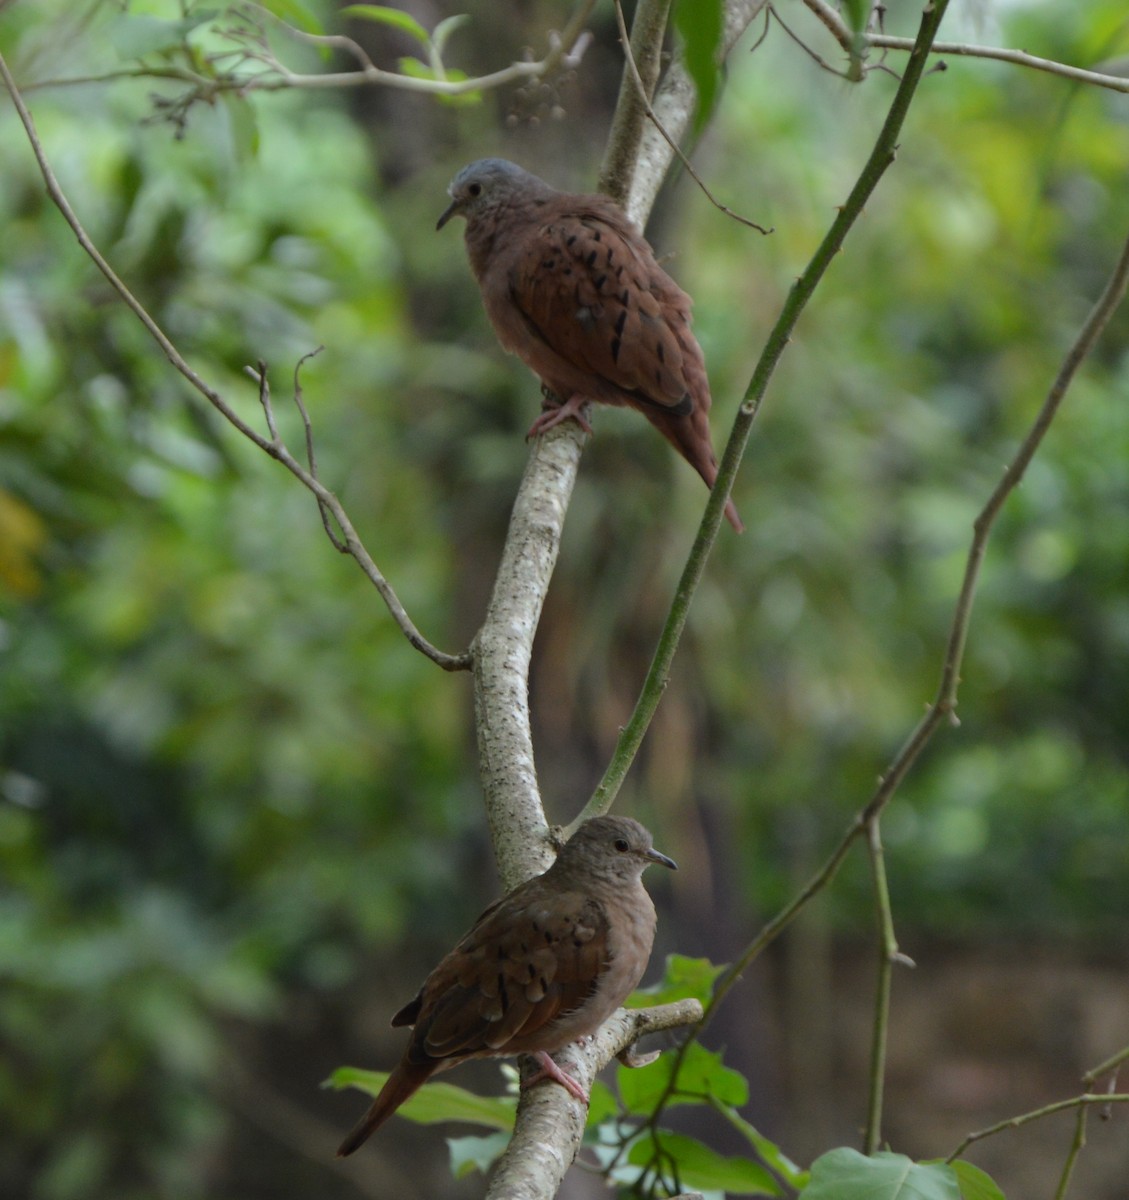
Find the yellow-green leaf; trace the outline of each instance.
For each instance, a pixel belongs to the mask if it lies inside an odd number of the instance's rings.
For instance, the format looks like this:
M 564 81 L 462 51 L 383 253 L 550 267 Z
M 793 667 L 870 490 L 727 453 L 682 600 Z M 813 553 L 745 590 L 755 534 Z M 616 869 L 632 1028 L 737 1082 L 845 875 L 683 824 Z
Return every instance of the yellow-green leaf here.
M 398 1110 L 399 1114 L 422 1125 L 448 1121 L 461 1121 L 505 1131 L 512 1130 L 517 1099 L 506 1097 L 482 1097 L 452 1084 L 435 1082 L 424 1086 Z M 354 1087 L 375 1096 L 387 1081 L 388 1073 L 343 1067 L 336 1069 L 323 1086 L 339 1089 Z
M 338 11 L 340 16 L 366 20 L 396 28 L 408 34 L 425 45 L 429 44 L 430 36 L 423 26 L 406 12 L 385 6 L 366 4 L 347 5 Z

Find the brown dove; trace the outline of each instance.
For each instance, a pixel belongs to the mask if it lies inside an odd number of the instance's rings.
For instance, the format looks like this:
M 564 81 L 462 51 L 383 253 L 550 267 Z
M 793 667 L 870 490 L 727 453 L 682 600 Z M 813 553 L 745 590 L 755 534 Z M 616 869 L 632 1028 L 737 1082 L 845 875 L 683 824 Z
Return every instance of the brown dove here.
M 436 223 L 439 230 L 456 214 L 466 218 L 465 237 L 470 263 L 482 293 L 485 310 L 504 349 L 519 356 L 543 381 L 546 408 L 530 428 L 533 437 L 571 416 L 590 434 L 583 407 L 588 401 L 631 407 L 642 413 L 674 446 L 712 488 L 719 470 L 708 423 L 711 395 L 702 352 L 691 330 L 691 300 L 657 263 L 652 248 L 608 196 L 563 193 L 509 161 L 489 157 L 462 168 L 448 189 L 452 201 Z M 725 513 L 736 530 L 744 528 L 731 499 Z
M 605 815 L 584 822 L 545 873 L 522 884 L 487 908 L 469 931 L 431 973 L 414 999 L 393 1016 L 392 1025 L 414 1027 L 402 1058 L 362 1119 L 340 1144 L 338 1156 L 350 1155 L 432 1075 L 472 1058 L 535 1054 L 541 1068 L 523 1087 L 547 1078 L 558 1082 L 583 1103 L 589 1099 L 580 1084 L 550 1059 L 549 1054 L 596 1031 L 637 985 L 650 957 L 656 921 L 655 909 L 641 882 L 642 871 L 653 862 L 675 869 L 675 862 L 653 849 L 651 835 L 635 819 Z

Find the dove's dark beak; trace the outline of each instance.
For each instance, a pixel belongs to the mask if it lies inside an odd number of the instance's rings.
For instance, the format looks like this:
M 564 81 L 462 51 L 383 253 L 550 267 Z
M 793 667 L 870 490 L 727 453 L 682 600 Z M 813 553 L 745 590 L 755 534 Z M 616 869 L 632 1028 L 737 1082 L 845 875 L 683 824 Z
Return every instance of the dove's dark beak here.
M 456 212 L 458 208 L 458 200 L 453 200 L 449 206 L 444 211 L 439 218 L 436 227 L 436 231 L 440 231 Z
M 671 859 L 653 848 L 650 848 L 644 852 L 644 857 L 650 861 L 667 867 L 674 870 L 678 869 L 676 863 Z

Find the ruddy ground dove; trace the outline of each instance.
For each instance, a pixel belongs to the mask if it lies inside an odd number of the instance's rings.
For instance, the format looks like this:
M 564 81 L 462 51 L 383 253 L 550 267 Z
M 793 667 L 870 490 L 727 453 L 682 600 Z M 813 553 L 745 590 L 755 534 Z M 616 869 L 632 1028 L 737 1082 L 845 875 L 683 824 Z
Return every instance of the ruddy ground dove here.
M 691 300 L 659 265 L 650 246 L 616 204 L 607 196 L 563 193 L 509 161 L 489 157 L 462 168 L 449 187 L 451 203 L 437 221 L 439 230 L 456 214 L 466 218 L 465 240 L 472 269 L 480 286 L 486 312 L 504 349 L 519 356 L 540 378 L 547 392 L 545 409 L 530 428 L 529 436 L 541 433 L 570 416 L 591 432 L 582 408 L 588 401 L 629 406 L 641 412 L 675 447 L 712 488 L 719 470 L 708 423 L 711 395 L 702 352 L 691 330 Z M 735 530 L 744 528 L 731 499 L 724 510 Z
M 545 873 L 522 884 L 487 908 L 471 929 L 428 977 L 416 997 L 392 1018 L 392 1026 L 414 1026 L 402 1058 L 363 1118 L 340 1144 L 338 1156 L 350 1155 L 432 1075 L 472 1058 L 535 1054 L 541 1068 L 523 1087 L 548 1077 L 586 1103 L 585 1090 L 548 1055 L 595 1031 L 639 983 L 650 955 L 656 922 L 655 909 L 641 882 L 642 871 L 652 862 L 675 868 L 675 862 L 653 849 L 651 835 L 635 819 L 605 815 L 584 822 Z

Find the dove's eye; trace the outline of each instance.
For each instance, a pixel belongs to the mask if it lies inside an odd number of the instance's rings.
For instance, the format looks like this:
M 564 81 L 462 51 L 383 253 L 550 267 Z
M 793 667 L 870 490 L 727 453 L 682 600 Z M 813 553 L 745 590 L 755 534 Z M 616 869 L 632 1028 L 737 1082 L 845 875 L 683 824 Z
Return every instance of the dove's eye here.
M 472 183 L 467 187 L 468 195 L 473 198 L 477 197 L 481 194 L 482 188 L 480 183 Z
M 630 849 L 628 841 L 622 838 L 617 838 L 614 843 L 614 847 L 618 852 L 625 853 Z

